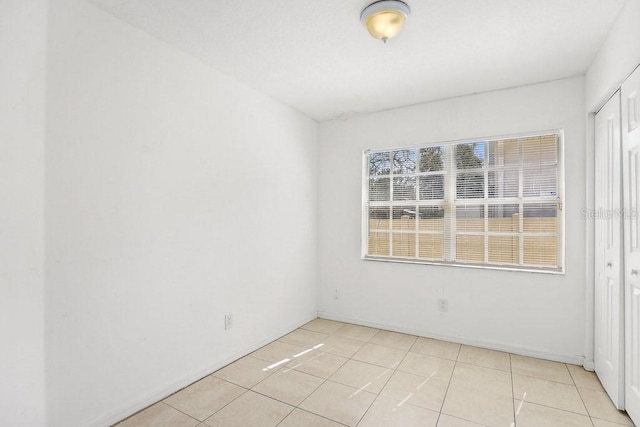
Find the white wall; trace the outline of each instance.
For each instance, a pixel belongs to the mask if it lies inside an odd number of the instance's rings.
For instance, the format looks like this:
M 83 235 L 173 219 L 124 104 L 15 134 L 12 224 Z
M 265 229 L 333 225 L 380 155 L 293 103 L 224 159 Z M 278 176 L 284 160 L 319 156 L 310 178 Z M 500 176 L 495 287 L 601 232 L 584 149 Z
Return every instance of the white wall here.
M 44 426 L 45 414 L 43 355 L 44 348 L 43 263 L 43 208 L 45 69 L 45 57 L 47 2 L 43 0 L 11 0 L 0 2 L 0 284 L 0 336 L 2 341 L 0 353 L 0 426 Z
M 585 95 L 587 111 L 593 112 L 600 108 L 613 93 L 640 63 L 640 0 L 626 0 L 622 9 L 610 32 L 586 74 L 586 91 Z
M 319 286 L 319 312 L 321 316 L 486 346 L 580 363 L 584 357 L 585 275 L 585 225 L 580 215 L 585 202 L 585 129 L 583 77 L 570 79 L 430 103 L 372 114 L 341 121 L 323 122 L 320 127 Z M 566 275 L 559 275 L 366 261 L 360 259 L 362 150 L 367 149 L 554 129 L 565 129 L 566 223 Z M 436 302 L 441 297 L 449 299 L 449 313 L 438 312 Z M 333 299 L 336 288 L 340 294 L 338 302 Z
M 264 95 L 214 71 L 189 56 L 79 0 L 57 0 L 52 3 L 50 20 L 47 119 L 48 132 L 46 168 L 47 366 L 49 420 L 51 426 L 103 425 L 115 421 L 309 320 L 316 316 L 317 220 L 317 123 Z M 235 328 L 224 332 L 224 312 L 234 313 Z

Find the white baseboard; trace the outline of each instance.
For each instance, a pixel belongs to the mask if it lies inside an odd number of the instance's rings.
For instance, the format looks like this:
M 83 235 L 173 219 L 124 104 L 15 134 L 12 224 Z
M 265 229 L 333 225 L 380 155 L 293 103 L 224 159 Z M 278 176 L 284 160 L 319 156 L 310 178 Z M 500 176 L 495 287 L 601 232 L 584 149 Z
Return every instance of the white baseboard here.
M 584 356 L 553 353 L 530 348 L 501 343 L 470 339 L 466 338 L 436 334 L 430 331 L 418 330 L 397 325 L 376 322 L 325 312 L 318 312 L 318 317 L 331 320 L 388 330 L 401 333 L 436 339 L 505 352 L 559 362 L 583 366 L 588 370 L 585 365 L 585 360 Z
M 268 337 L 245 347 L 241 350 L 226 358 L 214 361 L 208 366 L 202 369 L 193 371 L 182 377 L 151 391 L 137 400 L 122 407 L 100 416 L 84 424 L 84 427 L 99 427 L 110 426 L 136 413 L 199 380 L 205 377 L 234 361 L 241 358 L 309 322 L 317 317 L 317 312 L 313 312 L 303 319 L 292 324 L 288 327 L 282 329 L 275 332 Z
M 304 319 L 278 331 L 266 338 L 245 347 L 231 356 L 224 359 L 214 361 L 206 368 L 191 372 L 183 377 L 163 386 L 151 391 L 137 401 L 98 417 L 86 423 L 83 427 L 97 427 L 110 426 L 136 413 L 216 371 L 230 363 L 254 351 L 318 317 L 326 319 L 376 328 L 463 344 L 521 355 L 583 366 L 588 371 L 594 371 L 593 361 L 587 361 L 583 356 L 560 354 L 507 344 L 476 340 L 438 334 L 427 331 L 414 329 L 401 326 L 364 320 L 325 312 L 314 312 Z
M 595 372 L 595 366 L 594 361 L 585 360 L 582 366 L 583 366 L 585 370 L 593 372 L 594 370 Z

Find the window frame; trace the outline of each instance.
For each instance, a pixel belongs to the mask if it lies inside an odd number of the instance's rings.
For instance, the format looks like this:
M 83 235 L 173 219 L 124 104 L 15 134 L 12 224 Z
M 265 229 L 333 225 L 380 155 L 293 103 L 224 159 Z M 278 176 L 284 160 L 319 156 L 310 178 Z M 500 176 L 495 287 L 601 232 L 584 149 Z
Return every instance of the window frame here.
M 361 259 L 367 261 L 375 261 L 445 266 L 539 273 L 561 275 L 565 274 L 566 263 L 565 254 L 565 178 L 564 149 L 564 129 L 553 129 L 549 130 L 512 134 L 425 143 L 415 143 L 410 145 L 367 149 L 362 152 L 361 250 Z M 450 210 L 455 210 L 457 206 L 468 206 L 476 204 L 480 206 L 490 206 L 496 202 L 524 205 L 526 200 L 521 194 L 523 187 L 519 189 L 520 193 L 517 198 L 487 198 L 487 174 L 492 167 L 484 164 L 485 181 L 484 185 L 485 197 L 477 199 L 463 199 L 464 203 L 456 202 L 456 179 L 446 179 L 456 173 L 455 156 L 451 154 L 457 144 L 481 142 L 487 143 L 495 141 L 533 137 L 556 135 L 558 139 L 557 148 L 557 196 L 548 198 L 557 203 L 557 258 L 561 267 L 542 267 L 502 264 L 479 263 L 458 261 L 434 260 L 393 256 L 391 252 L 389 256 L 368 255 L 369 217 L 369 154 L 390 152 L 390 168 L 393 169 L 392 152 L 402 150 L 416 150 L 419 159 L 419 149 L 442 146 L 447 153 L 443 167 L 444 183 L 444 199 L 429 200 L 433 206 L 439 204 Z M 455 247 L 457 233 L 455 229 L 447 231 L 446 216 L 445 212 L 444 244 L 449 243 Z M 416 201 L 407 201 L 409 205 L 415 204 L 419 209 L 421 205 L 429 206 L 429 203 L 420 204 L 419 195 L 420 188 L 418 177 L 427 174 L 416 171 Z M 389 197 L 390 214 L 393 215 L 393 199 Z M 389 173 L 389 185 L 393 187 L 393 173 Z M 544 204 L 543 197 L 538 197 L 533 199 Z M 521 171 L 525 168 L 521 163 L 516 170 Z M 518 232 L 518 236 L 524 236 L 524 230 Z M 389 231 L 390 237 L 394 232 L 392 226 Z M 456 222 L 454 214 L 453 220 L 449 219 L 455 226 Z M 402 205 L 402 200 L 394 202 Z M 485 239 L 489 234 L 485 229 Z M 433 172 L 430 174 L 438 174 L 441 172 Z

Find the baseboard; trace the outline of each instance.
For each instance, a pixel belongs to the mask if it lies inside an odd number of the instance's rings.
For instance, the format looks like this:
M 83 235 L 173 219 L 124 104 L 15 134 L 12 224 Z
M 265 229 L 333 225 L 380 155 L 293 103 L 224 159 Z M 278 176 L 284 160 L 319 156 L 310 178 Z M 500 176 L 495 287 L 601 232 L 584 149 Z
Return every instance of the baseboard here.
M 376 322 L 319 311 L 318 317 L 326 319 L 349 323 L 402 333 L 452 342 L 520 355 L 582 366 L 586 363 L 584 356 L 553 353 L 545 351 L 502 343 L 477 340 L 459 337 L 436 334 L 430 331 L 419 330 L 397 325 Z
M 275 340 L 309 322 L 317 317 L 317 312 L 313 312 L 303 319 L 292 324 L 288 327 L 282 329 L 274 333 L 268 337 L 245 347 L 243 349 L 224 359 L 215 361 L 203 369 L 191 372 L 183 377 L 156 389 L 150 392 L 138 400 L 118 409 L 105 414 L 94 419 L 85 424 L 84 427 L 99 427 L 110 426 L 136 413 L 199 380 L 205 377 L 234 361 L 254 351 Z
M 594 361 L 585 360 L 582 365 L 583 366 L 585 370 L 593 372 L 594 370 L 595 372 L 595 366 Z

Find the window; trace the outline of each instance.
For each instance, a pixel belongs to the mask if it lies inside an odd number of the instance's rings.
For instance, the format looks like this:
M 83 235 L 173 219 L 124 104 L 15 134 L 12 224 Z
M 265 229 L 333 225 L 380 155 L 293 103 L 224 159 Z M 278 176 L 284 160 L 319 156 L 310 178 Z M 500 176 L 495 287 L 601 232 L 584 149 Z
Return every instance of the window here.
M 448 143 L 393 149 L 365 151 L 365 170 L 363 188 L 363 258 L 368 259 L 471 265 L 544 271 L 562 271 L 562 238 L 561 151 L 562 131 L 543 134 Z

